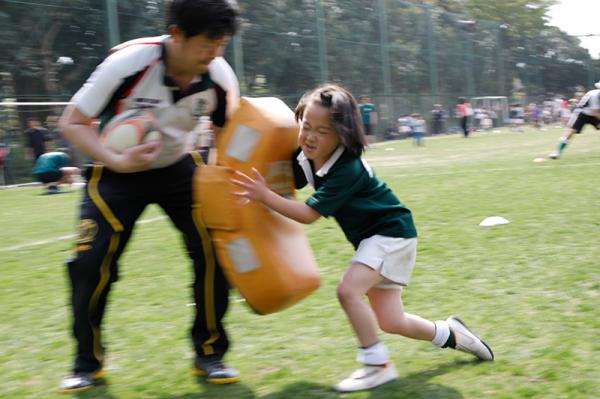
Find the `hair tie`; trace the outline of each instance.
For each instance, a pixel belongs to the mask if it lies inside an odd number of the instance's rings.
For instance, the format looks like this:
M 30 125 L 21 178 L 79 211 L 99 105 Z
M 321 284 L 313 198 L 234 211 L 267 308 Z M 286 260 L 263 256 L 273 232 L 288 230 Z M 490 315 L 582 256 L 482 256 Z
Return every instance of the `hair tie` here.
M 320 92 L 320 97 L 322 104 L 328 107 L 330 107 L 332 104 L 332 95 L 329 93 L 331 92 L 322 92 L 321 94 Z

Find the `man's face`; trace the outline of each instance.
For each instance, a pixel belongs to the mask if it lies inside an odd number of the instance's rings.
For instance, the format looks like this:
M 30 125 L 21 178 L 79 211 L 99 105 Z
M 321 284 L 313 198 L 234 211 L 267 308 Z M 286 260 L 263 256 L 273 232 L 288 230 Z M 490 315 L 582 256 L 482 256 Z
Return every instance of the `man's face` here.
M 197 35 L 190 37 L 181 37 L 181 55 L 185 69 L 198 74 L 206 73 L 208 69 L 208 65 L 212 62 L 215 57 L 222 55 L 231 37 L 224 37 L 216 39 L 210 39 L 203 35 Z

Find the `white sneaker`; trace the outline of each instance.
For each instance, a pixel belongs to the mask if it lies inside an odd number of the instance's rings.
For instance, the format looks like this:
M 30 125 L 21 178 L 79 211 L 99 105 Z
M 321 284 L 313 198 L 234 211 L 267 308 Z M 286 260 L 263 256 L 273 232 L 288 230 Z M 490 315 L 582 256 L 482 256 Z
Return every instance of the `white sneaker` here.
M 560 158 L 560 153 L 558 151 L 554 151 L 556 152 L 553 152 L 549 154 L 549 158 L 552 159 L 556 160 Z
M 455 316 L 450 316 L 446 321 L 449 327 L 454 334 L 456 343 L 455 349 L 472 354 L 483 360 L 493 360 L 494 356 L 490 347 L 482 340 L 473 333 L 465 324 L 462 320 Z
M 398 373 L 393 363 L 388 360 L 384 365 L 378 366 L 366 365 L 355 371 L 348 377 L 336 385 L 335 389 L 340 392 L 350 392 L 371 389 L 394 380 L 398 378 Z

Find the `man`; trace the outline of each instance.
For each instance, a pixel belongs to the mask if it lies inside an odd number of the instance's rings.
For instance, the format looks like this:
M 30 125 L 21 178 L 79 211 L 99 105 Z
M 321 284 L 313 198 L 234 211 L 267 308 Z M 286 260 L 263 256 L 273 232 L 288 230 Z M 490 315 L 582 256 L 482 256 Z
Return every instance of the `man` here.
M 361 114 L 366 136 L 371 136 L 375 133 L 373 127 L 376 121 L 376 109 L 375 105 L 371 103 L 369 97 L 365 95 L 360 97 L 359 107 Z
M 187 136 L 202 116 L 211 117 L 217 133 L 239 97 L 238 83 L 229 65 L 220 56 L 239 25 L 239 10 L 235 0 L 173 0 L 168 7 L 167 26 L 168 36 L 138 39 L 117 46 L 76 94 L 62 116 L 59 126 L 66 138 L 97 162 L 86 171 L 87 189 L 81 205 L 80 228 L 74 257 L 67 263 L 72 290 L 73 333 L 78 345 L 72 374 L 64 379 L 60 389 L 64 392 L 74 392 L 90 388 L 104 373 L 105 349 L 101 340 L 101 324 L 111 284 L 117 280 L 118 260 L 124 249 L 137 219 L 148 204 L 155 203 L 161 207 L 181 232 L 194 267 L 195 277 L 193 288 L 196 311 L 191 334 L 196 355 L 193 372 L 207 377 L 207 381 L 221 384 L 239 381 L 239 372 L 226 366 L 222 360 L 230 344 L 221 321 L 228 307 L 228 284 L 216 261 L 211 242 L 203 223 L 192 216 L 192 176 L 201 159 L 196 153 L 186 153 Z M 163 130 L 162 140 L 131 147 L 120 153 L 113 153 L 102 146 L 95 131 L 90 125 L 96 117 L 104 123 L 123 110 L 149 109 L 159 115 Z
M 594 126 L 598 130 L 600 130 L 600 81 L 595 84 L 596 89 L 588 91 L 582 98 L 576 108 L 571 115 L 569 120 L 566 125 L 567 129 L 564 136 L 560 137 L 558 149 L 548 156 L 549 158 L 558 160 L 574 134 L 580 134 L 584 126 L 587 124 Z
M 27 152 L 26 154 L 27 158 L 31 159 L 35 162 L 40 156 L 46 152 L 46 142 L 50 140 L 49 134 L 47 130 L 41 126 L 40 122 L 37 118 L 34 117 L 28 118 L 27 123 L 28 129 L 25 130 Z

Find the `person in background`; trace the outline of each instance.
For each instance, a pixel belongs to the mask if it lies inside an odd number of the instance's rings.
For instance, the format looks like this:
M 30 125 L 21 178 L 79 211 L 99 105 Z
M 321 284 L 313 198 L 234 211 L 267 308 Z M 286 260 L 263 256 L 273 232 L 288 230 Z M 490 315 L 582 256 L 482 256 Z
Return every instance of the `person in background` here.
M 589 124 L 596 128 L 596 130 L 600 130 L 600 81 L 595 84 L 596 89 L 590 90 L 582 97 L 566 125 L 566 130 L 563 136 L 560 138 L 557 150 L 553 152 L 549 155 L 549 158 L 556 160 L 560 158 L 563 152 L 575 134 L 580 134 L 583 128 L 587 124 Z
M 424 137 L 426 133 L 427 129 L 426 122 L 419 113 L 415 113 L 411 115 L 412 119 L 412 124 L 413 144 L 416 146 L 424 146 Z
M 24 133 L 26 140 L 26 158 L 35 161 L 43 154 L 47 152 L 46 143 L 51 140 L 48 130 L 41 126 L 39 119 L 32 117 L 27 119 L 27 128 Z
M 469 118 L 473 115 L 473 111 L 469 102 L 464 97 L 460 97 L 457 104 L 456 109 L 456 114 L 459 121 L 460 126 L 462 130 L 464 138 L 468 138 L 470 129 L 469 126 Z
M 43 153 L 37 160 L 33 169 L 33 173 L 36 180 L 44 184 L 46 188 L 46 194 L 57 194 L 61 192 L 59 188 L 60 184 L 71 184 L 77 181 L 81 171 L 76 167 L 71 166 L 71 159 L 65 148 L 60 148 L 56 150 L 58 151 Z
M 443 109 L 441 104 L 435 104 L 431 112 L 433 124 L 433 134 L 440 134 L 445 133 L 444 123 L 445 117 L 445 113 Z
M 371 136 L 375 136 L 375 126 L 377 118 L 376 108 L 374 104 L 371 102 L 369 97 L 363 94 L 360 98 L 360 102 L 359 106 L 365 133 L 368 137 L 369 135 L 368 140 L 371 141 Z
M 3 186 L 12 183 L 12 178 L 10 174 L 9 166 L 10 148 L 6 140 L 5 131 L 0 128 L 0 185 Z

